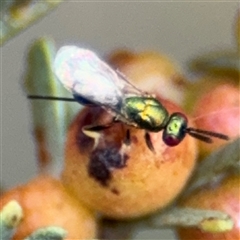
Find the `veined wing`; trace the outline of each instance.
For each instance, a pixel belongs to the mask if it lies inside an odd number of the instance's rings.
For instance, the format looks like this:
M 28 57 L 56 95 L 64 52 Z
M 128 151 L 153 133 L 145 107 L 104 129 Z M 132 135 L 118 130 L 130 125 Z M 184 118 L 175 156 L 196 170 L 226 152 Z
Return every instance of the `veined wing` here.
M 74 94 L 83 98 L 97 105 L 104 106 L 116 111 L 117 106 L 121 103 L 126 94 L 132 94 L 139 95 L 143 93 L 137 89 L 126 80 L 109 66 L 100 59 L 98 57 L 95 53 L 89 50 L 79 48 L 75 46 L 65 46 L 60 49 L 57 54 L 54 63 L 54 71 L 58 78 L 66 88 Z

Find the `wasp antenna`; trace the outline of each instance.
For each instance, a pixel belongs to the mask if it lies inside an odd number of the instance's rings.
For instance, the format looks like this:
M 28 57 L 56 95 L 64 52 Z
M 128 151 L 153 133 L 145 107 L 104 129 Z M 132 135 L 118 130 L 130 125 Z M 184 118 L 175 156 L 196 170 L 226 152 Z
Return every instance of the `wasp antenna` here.
M 197 139 L 207 143 L 212 143 L 213 141 L 211 138 L 203 135 L 199 134 L 198 133 L 189 131 L 190 132 L 187 132 L 189 135 Z
M 220 133 L 210 131 L 199 129 L 192 128 L 188 128 L 187 130 L 188 134 L 189 132 L 194 133 L 192 132 L 197 133 L 199 133 L 203 135 L 206 135 L 214 137 L 225 140 L 229 140 L 230 139 L 227 135 Z
M 39 100 L 46 100 L 61 101 L 76 102 L 77 100 L 73 98 L 56 97 L 52 96 L 44 96 L 32 95 L 28 95 L 27 97 L 28 99 Z

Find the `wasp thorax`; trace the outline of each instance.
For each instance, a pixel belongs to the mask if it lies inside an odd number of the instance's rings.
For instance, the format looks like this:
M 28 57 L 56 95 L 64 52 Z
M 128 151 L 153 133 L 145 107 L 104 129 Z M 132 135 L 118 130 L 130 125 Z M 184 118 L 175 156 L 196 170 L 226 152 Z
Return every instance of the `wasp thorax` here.
M 124 113 L 128 119 L 138 125 L 137 127 L 145 129 L 149 131 L 157 132 L 163 129 L 165 126 L 168 120 L 168 112 L 163 106 L 156 98 L 150 97 L 129 97 L 125 99 Z
M 167 145 L 171 146 L 175 146 L 179 144 L 182 141 L 186 134 L 187 123 L 188 121 L 185 115 L 181 113 L 173 113 L 170 117 L 168 122 L 163 132 L 163 140 Z

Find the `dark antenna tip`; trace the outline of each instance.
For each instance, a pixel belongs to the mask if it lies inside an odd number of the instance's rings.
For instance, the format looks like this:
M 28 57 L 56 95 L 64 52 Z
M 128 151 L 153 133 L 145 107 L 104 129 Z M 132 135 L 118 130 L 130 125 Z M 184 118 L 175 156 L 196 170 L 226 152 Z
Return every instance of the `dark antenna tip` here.
M 230 139 L 227 135 L 220 133 L 210 131 L 199 129 L 191 128 L 187 128 L 186 131 L 188 134 L 196 138 L 205 142 L 210 143 L 212 142 L 212 139 L 210 137 L 212 137 L 218 138 L 224 140 L 230 140 Z M 207 136 L 211 136 L 209 137 Z
M 213 141 L 210 137 L 202 135 L 203 134 L 199 134 L 194 132 L 188 132 L 189 135 L 197 139 L 207 143 L 212 143 Z

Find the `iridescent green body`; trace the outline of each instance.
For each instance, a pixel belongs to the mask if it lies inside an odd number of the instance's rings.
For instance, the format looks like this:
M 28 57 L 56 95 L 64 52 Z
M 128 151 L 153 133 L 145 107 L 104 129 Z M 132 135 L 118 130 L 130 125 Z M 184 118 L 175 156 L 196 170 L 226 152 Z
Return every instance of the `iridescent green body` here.
M 163 129 L 166 125 L 168 121 L 169 117 L 169 115 L 167 111 L 160 102 L 156 99 L 152 97 L 143 97 L 133 96 L 135 97 L 130 97 L 126 98 L 122 107 L 122 112 L 129 121 L 132 122 L 136 123 L 139 128 L 142 128 L 148 130 L 148 131 L 157 132 Z
M 187 119 L 185 115 L 181 113 L 174 113 L 170 115 L 162 104 L 153 96 L 137 88 L 121 73 L 113 69 L 99 58 L 95 53 L 89 50 L 79 48 L 75 46 L 64 46 L 58 52 L 54 60 L 53 69 L 60 82 L 74 95 L 73 99 L 48 96 L 28 96 L 32 99 L 45 99 L 52 100 L 75 101 L 83 105 L 96 106 L 100 106 L 113 115 L 113 119 L 111 123 L 100 125 L 93 125 L 85 126 L 83 131 L 90 136 L 94 136 L 88 132 L 96 132 L 110 127 L 113 123 L 122 122 L 130 126 L 145 129 L 145 138 L 148 148 L 154 151 L 149 132 L 158 132 L 163 130 L 163 141 L 169 146 L 174 146 L 179 144 L 184 138 L 186 134 L 209 143 L 213 141 L 210 136 L 228 140 L 228 136 L 223 134 L 199 129 L 192 128 L 187 126 Z M 130 131 L 128 128 L 125 143 L 130 143 Z

